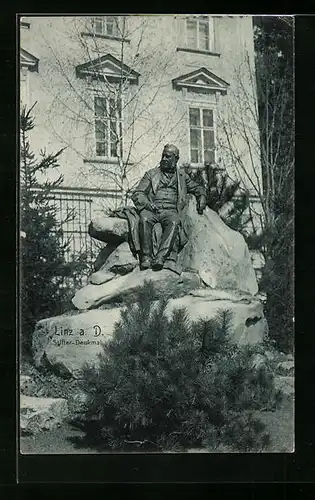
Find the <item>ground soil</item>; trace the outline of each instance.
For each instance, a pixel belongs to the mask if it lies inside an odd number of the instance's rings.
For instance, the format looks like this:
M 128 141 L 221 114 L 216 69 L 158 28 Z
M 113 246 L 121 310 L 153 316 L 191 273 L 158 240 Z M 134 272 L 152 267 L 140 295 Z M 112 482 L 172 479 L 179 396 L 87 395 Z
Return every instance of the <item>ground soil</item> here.
M 43 432 L 33 436 L 22 436 L 20 439 L 20 451 L 24 454 L 90 454 L 101 453 L 94 449 L 86 446 L 78 447 L 78 442 L 85 436 L 82 431 L 70 424 L 64 424 L 58 428 L 50 431 Z M 294 450 L 294 412 L 292 399 L 286 399 L 278 410 L 271 412 L 269 411 L 261 412 L 257 415 L 263 422 L 266 426 L 266 432 L 270 433 L 271 443 L 263 452 L 270 453 L 292 453 Z M 225 447 L 221 447 L 213 453 L 230 453 L 234 451 Z M 196 449 L 195 448 L 187 451 L 191 452 L 204 453 L 208 450 Z

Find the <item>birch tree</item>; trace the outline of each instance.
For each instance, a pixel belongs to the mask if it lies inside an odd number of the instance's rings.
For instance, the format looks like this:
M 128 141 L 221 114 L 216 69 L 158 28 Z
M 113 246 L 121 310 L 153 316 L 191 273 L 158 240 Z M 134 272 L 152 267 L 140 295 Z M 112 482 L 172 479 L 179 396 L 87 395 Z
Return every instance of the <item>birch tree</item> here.
M 165 117 L 159 113 L 159 99 L 162 94 L 167 72 L 177 54 L 166 55 L 166 42 L 157 47 L 156 42 L 151 41 L 150 16 L 137 16 L 137 22 L 127 23 L 127 16 L 119 16 L 119 23 L 112 15 L 113 31 L 116 35 L 116 52 L 119 63 L 120 78 L 114 80 L 95 61 L 103 59 L 105 50 L 111 53 L 112 47 L 105 48 L 106 42 L 98 37 L 95 28 L 95 23 L 105 21 L 101 19 L 77 17 L 68 32 L 68 36 L 77 51 L 77 58 L 86 63 L 90 63 L 89 74 L 84 83 L 75 80 L 71 74 L 71 63 L 62 50 L 57 51 L 43 31 L 42 36 L 51 54 L 60 78 L 68 90 L 63 95 L 51 86 L 48 90 L 54 94 L 54 99 L 48 113 L 48 118 L 53 117 L 57 107 L 75 124 L 81 123 L 90 131 L 99 135 L 100 143 L 108 139 L 105 133 L 109 134 L 109 141 L 112 156 L 117 159 L 116 166 L 90 162 L 93 170 L 109 180 L 119 190 L 121 203 L 125 203 L 130 191 L 141 176 L 138 167 L 172 135 L 173 141 L 181 133 L 178 127 L 184 116 L 178 105 Z M 56 130 L 51 119 L 50 124 L 55 134 L 84 160 L 88 153 L 81 150 L 61 136 L 60 131 Z M 67 95 L 71 95 L 80 107 L 72 110 L 67 102 Z M 129 83 L 136 72 L 141 76 L 136 86 Z M 91 87 L 98 97 L 95 109 Z M 136 41 L 131 50 L 129 41 L 132 37 Z M 82 37 L 82 29 L 88 36 Z M 143 148 L 138 146 L 143 143 L 147 145 Z

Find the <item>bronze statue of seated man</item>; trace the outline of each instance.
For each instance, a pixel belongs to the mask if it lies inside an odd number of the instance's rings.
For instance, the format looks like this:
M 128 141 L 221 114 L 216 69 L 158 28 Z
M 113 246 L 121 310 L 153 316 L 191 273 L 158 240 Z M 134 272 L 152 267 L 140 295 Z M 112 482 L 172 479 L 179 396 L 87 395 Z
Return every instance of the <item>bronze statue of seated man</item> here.
M 192 194 L 196 197 L 198 214 L 202 214 L 206 206 L 206 195 L 204 187 L 192 180 L 186 172 L 178 168 L 179 152 L 178 148 L 170 143 L 164 146 L 159 166 L 147 171 L 133 192 L 132 199 L 140 218 L 139 224 L 140 252 L 140 270 L 151 268 L 156 271 L 162 269 L 166 260 L 170 260 L 176 262 L 178 253 L 185 242 L 185 237 L 182 233 L 181 213 L 187 201 L 187 194 Z M 162 228 L 162 236 L 156 253 L 153 257 L 153 228 L 156 223 L 160 223 Z

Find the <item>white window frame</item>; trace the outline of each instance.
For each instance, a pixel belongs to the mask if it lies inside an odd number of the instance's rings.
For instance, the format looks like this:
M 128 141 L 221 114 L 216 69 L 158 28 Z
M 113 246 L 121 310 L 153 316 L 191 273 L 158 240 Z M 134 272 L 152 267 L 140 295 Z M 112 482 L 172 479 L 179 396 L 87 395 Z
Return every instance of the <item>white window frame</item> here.
M 206 15 L 201 15 L 197 16 L 187 16 L 185 20 L 185 44 L 186 48 L 198 51 L 205 52 L 213 52 L 214 48 L 214 34 L 213 17 Z M 200 42 L 199 31 L 200 33 L 199 22 L 204 21 L 207 20 L 208 30 L 208 39 L 209 47 L 208 49 L 200 48 Z M 197 30 L 196 37 L 196 47 L 191 47 L 188 42 L 188 37 L 187 22 L 190 21 L 195 21 Z
M 205 162 L 204 155 L 204 144 L 203 129 L 204 131 L 203 122 L 203 110 L 208 110 L 212 111 L 213 115 L 213 128 L 208 127 L 208 129 L 213 130 L 214 136 L 214 163 L 216 163 L 217 155 L 217 150 L 216 146 L 217 142 L 216 137 L 217 137 L 216 122 L 216 111 L 215 106 L 210 106 L 205 104 L 190 102 L 188 104 L 188 122 L 189 144 L 189 156 L 191 165 L 197 167 L 204 167 Z M 191 154 L 191 143 L 190 132 L 191 128 L 190 121 L 190 108 L 198 109 L 200 116 L 200 122 L 201 126 L 195 128 L 200 128 L 201 132 L 201 161 L 196 163 L 192 161 Z
M 110 123 L 109 109 L 110 99 L 115 97 L 109 94 L 105 95 L 99 92 L 94 92 L 93 95 L 94 119 L 93 129 L 94 147 L 94 152 L 93 156 L 97 159 L 108 159 L 113 161 L 118 161 L 117 148 L 116 150 L 116 154 L 114 157 L 111 153 Z M 109 154 L 101 155 L 97 155 L 97 143 L 100 142 L 106 142 L 106 141 L 97 141 L 96 134 L 96 124 L 97 118 L 95 106 L 95 99 L 97 98 L 106 99 L 106 112 L 107 116 L 106 118 L 107 136 L 107 153 Z M 119 122 L 123 123 L 123 100 L 121 97 L 121 101 L 120 105 L 121 107 L 121 111 L 120 118 L 117 108 L 116 111 L 116 134 L 119 135 Z
M 105 37 L 117 39 L 118 38 L 123 38 L 121 31 L 121 24 L 120 17 L 122 16 L 114 16 L 110 15 L 108 16 L 95 16 L 91 17 L 91 26 L 92 32 L 96 35 L 107 36 Z M 116 28 L 112 34 L 107 33 L 107 28 L 108 18 L 110 17 L 115 19 L 116 23 Z M 96 20 L 101 23 L 102 27 L 101 31 L 96 31 L 95 26 Z

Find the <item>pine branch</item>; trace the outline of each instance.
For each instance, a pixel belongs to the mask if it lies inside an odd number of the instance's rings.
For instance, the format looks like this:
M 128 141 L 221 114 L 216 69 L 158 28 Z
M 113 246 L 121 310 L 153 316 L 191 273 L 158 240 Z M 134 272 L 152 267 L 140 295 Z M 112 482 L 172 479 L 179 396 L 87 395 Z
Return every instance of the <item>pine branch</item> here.
M 32 172 L 36 174 L 37 171 L 44 172 L 49 169 L 57 168 L 60 166 L 58 161 L 61 154 L 65 151 L 66 147 L 59 149 L 55 154 L 47 154 L 45 150 L 41 150 L 40 152 L 41 158 L 40 162 L 32 168 Z

